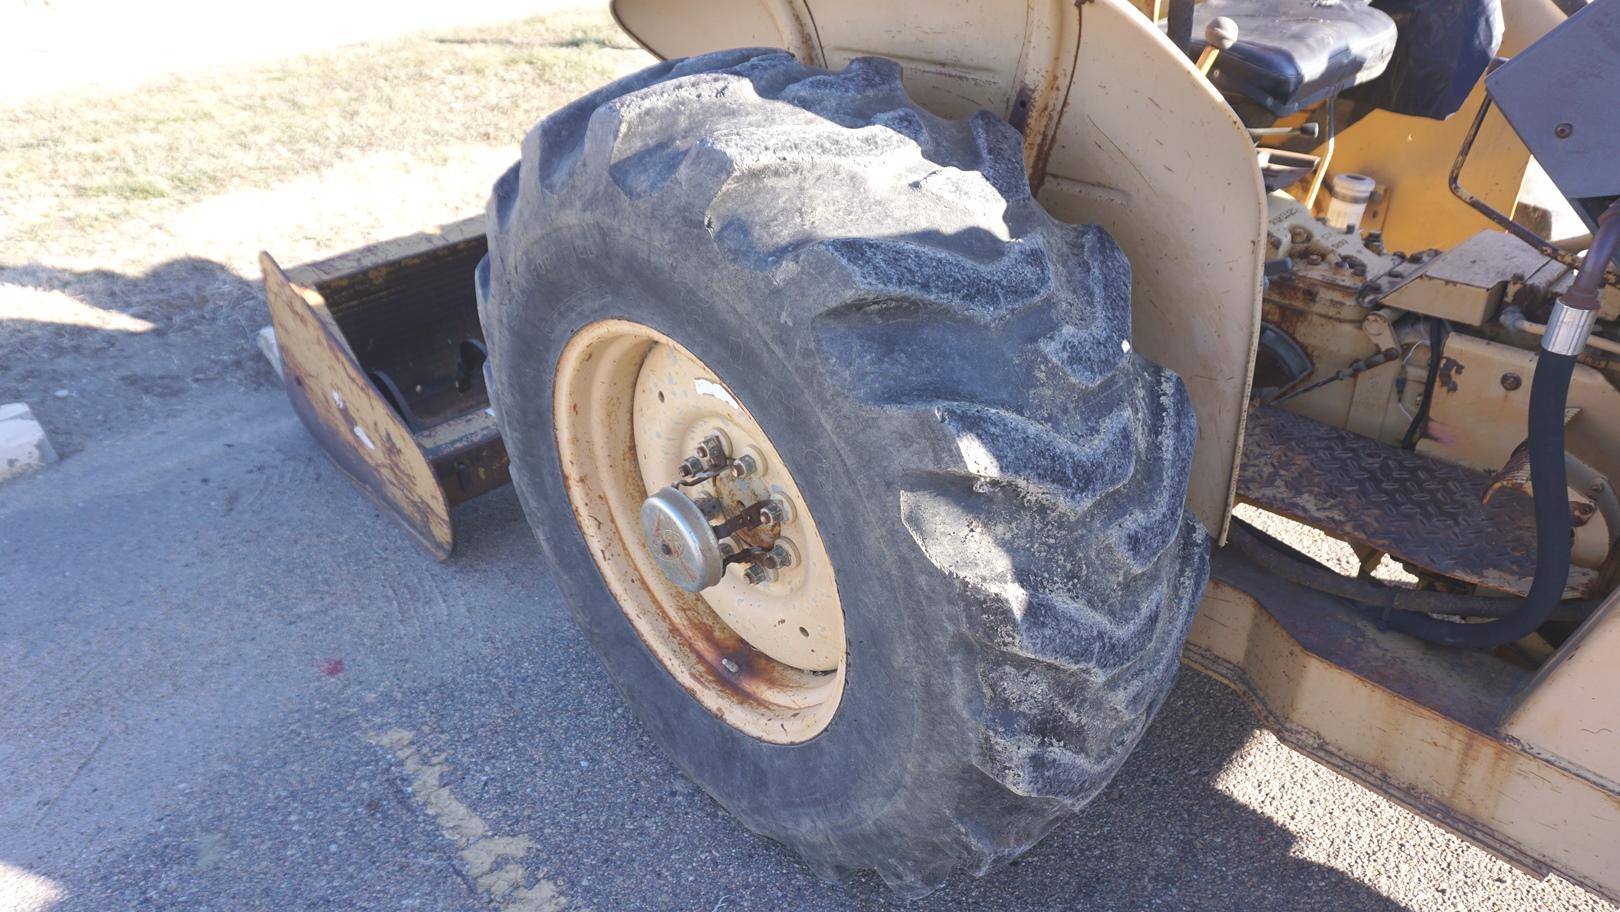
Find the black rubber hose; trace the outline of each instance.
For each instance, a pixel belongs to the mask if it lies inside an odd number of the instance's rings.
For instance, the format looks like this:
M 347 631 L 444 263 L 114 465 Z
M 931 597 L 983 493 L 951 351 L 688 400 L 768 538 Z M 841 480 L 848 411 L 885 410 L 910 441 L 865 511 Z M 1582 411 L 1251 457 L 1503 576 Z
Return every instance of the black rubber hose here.
M 1319 564 L 1289 546 L 1234 518 L 1228 537 L 1228 546 L 1248 561 L 1289 582 L 1347 600 L 1368 611 L 1375 612 L 1380 623 L 1389 612 L 1411 612 L 1479 618 L 1501 618 L 1511 615 L 1522 601 L 1514 596 L 1483 596 L 1407 589 L 1365 579 L 1345 576 Z M 1598 606 L 1594 600 L 1561 602 L 1548 620 L 1581 622 Z
M 1191 57 L 1195 0 L 1170 0 L 1167 19 L 1167 36 L 1175 46 L 1185 54 Z
M 1439 373 L 1442 367 L 1445 336 L 1445 323 L 1437 318 L 1430 321 L 1429 360 L 1424 389 L 1423 398 L 1401 442 L 1402 449 L 1414 451 L 1425 430 L 1430 410 L 1438 384 Z
M 1616 200 L 1596 219 L 1599 225 L 1576 277 L 1569 288 L 1560 296 L 1560 300 L 1568 306 L 1585 310 L 1597 310 L 1600 305 L 1599 293 L 1606 281 L 1606 270 L 1620 248 L 1620 200 Z
M 1456 624 L 1417 614 L 1390 615 L 1386 626 L 1441 645 L 1487 649 L 1501 646 L 1532 633 L 1548 620 L 1560 602 L 1567 581 L 1572 548 L 1572 527 L 1567 498 L 1564 426 L 1568 390 L 1584 336 L 1564 355 L 1549 349 L 1563 347 L 1552 343 L 1559 334 L 1559 312 L 1567 308 L 1590 315 L 1599 305 L 1598 295 L 1608 264 L 1620 247 L 1620 201 L 1616 201 L 1597 219 L 1599 225 L 1575 282 L 1560 298 L 1537 359 L 1529 408 L 1528 440 L 1537 534 L 1536 574 L 1530 590 L 1513 613 L 1483 624 Z
M 1577 357 L 1542 350 L 1538 354 L 1529 406 L 1528 441 L 1538 544 L 1535 575 L 1530 591 L 1509 615 L 1481 624 L 1458 624 L 1420 614 L 1392 613 L 1383 621 L 1387 627 L 1436 644 L 1466 648 L 1489 649 L 1504 645 L 1532 633 L 1548 620 L 1561 600 L 1568 579 L 1572 547 L 1572 527 L 1567 496 L 1564 425 L 1568 389 Z

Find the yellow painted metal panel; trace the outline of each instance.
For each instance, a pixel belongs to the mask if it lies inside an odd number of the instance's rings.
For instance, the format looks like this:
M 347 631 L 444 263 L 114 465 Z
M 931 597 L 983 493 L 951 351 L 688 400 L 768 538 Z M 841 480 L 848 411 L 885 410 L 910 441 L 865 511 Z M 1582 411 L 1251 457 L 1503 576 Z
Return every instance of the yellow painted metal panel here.
M 1235 474 L 1259 322 L 1266 217 L 1265 194 L 1252 143 L 1239 120 L 1210 84 L 1152 23 L 1124 0 L 1094 0 L 1081 6 L 1081 42 L 1074 79 L 1053 146 L 1039 198 L 1052 213 L 1069 221 L 1102 223 L 1133 263 L 1133 335 L 1141 354 L 1178 372 L 1187 384 L 1200 425 L 1187 502 L 1212 531 L 1224 530 Z

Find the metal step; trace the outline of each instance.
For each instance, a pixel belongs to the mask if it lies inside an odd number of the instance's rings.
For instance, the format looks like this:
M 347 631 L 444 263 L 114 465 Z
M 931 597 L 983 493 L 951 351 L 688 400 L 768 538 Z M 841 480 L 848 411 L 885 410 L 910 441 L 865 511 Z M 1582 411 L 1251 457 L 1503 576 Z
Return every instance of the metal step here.
M 1239 499 L 1355 543 L 1370 546 L 1426 570 L 1503 592 L 1527 593 L 1534 574 L 1536 539 L 1532 498 L 1518 489 L 1499 489 L 1488 504 L 1481 501 L 1490 479 L 1486 474 L 1401 449 L 1280 409 L 1259 406 L 1249 412 L 1238 486 Z M 1565 597 L 1583 597 L 1594 587 L 1597 573 L 1573 566 Z

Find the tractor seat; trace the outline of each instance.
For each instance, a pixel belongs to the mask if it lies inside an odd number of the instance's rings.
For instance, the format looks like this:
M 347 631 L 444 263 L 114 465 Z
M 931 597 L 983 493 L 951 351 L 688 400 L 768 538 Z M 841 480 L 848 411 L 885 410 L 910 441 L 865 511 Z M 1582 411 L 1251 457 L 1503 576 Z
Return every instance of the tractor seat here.
M 1205 26 L 1215 17 L 1226 16 L 1238 25 L 1238 41 L 1220 55 L 1210 76 L 1224 93 L 1240 95 L 1259 103 L 1278 117 L 1290 115 L 1339 92 L 1376 78 L 1384 71 L 1396 47 L 1397 25 L 1387 13 L 1369 6 L 1367 0 L 1207 0 L 1194 8 L 1194 52 L 1202 51 Z

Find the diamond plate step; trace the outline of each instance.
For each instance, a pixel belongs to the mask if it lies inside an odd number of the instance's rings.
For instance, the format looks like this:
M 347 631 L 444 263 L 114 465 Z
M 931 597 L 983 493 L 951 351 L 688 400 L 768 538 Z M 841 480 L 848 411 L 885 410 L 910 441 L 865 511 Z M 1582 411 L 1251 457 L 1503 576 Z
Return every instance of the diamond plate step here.
M 1489 482 L 1488 475 L 1391 446 L 1280 409 L 1259 407 L 1249 413 L 1238 487 L 1239 499 L 1350 541 L 1372 547 L 1427 570 L 1504 592 L 1527 593 L 1534 571 L 1536 544 L 1532 497 L 1516 489 L 1500 489 L 1487 505 L 1480 500 Z M 1565 597 L 1584 597 L 1596 583 L 1596 572 L 1573 566 Z

